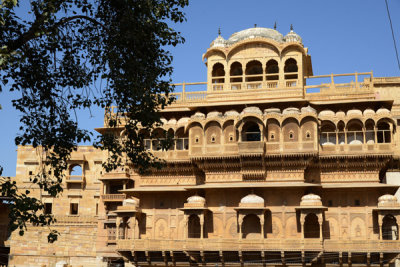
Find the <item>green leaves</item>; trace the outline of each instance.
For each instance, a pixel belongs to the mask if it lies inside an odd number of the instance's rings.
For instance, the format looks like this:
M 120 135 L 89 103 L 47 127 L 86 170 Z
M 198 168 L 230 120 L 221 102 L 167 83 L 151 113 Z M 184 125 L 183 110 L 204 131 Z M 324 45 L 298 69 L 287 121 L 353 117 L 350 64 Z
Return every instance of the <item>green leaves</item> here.
M 139 0 L 135 1 L 117 0 L 31 0 L 29 15 L 14 12 L 19 2 L 14 0 L 3 0 L 0 10 L 0 84 L 11 91 L 19 91 L 20 97 L 12 101 L 13 106 L 21 113 L 20 130 L 15 139 L 16 146 L 31 144 L 43 152 L 43 171 L 33 176 L 31 182 L 55 196 L 62 191 L 61 183 L 67 170 L 71 152 L 77 149 L 77 145 L 82 142 L 93 141 L 90 133 L 82 129 L 75 111 L 96 106 L 103 107 L 118 106 L 117 112 L 108 114 L 105 127 L 110 129 L 94 141 L 95 147 L 109 151 L 109 157 L 103 164 L 107 172 L 122 164 L 127 164 L 142 173 L 150 168 L 161 168 L 163 163 L 146 150 L 144 144 L 144 138 L 167 138 L 160 143 L 166 150 L 172 137 L 158 134 L 153 130 L 161 125 L 159 111 L 174 100 L 168 96 L 172 90 L 170 76 L 172 72 L 172 56 L 165 46 L 175 46 L 184 42 L 183 37 L 168 24 L 183 22 L 185 18 L 182 8 L 189 4 L 187 0 Z M 29 189 L 23 194 L 18 192 L 16 184 L 2 184 L 2 194 L 12 198 L 14 203 L 10 206 L 11 230 L 19 229 L 19 233 L 23 234 L 27 223 L 42 225 L 49 225 L 55 220 L 47 215 L 39 214 L 44 207 L 37 199 L 29 197 Z M 57 240 L 58 233 L 50 232 L 48 242 Z M 48 169 L 52 171 L 52 175 L 47 174 Z

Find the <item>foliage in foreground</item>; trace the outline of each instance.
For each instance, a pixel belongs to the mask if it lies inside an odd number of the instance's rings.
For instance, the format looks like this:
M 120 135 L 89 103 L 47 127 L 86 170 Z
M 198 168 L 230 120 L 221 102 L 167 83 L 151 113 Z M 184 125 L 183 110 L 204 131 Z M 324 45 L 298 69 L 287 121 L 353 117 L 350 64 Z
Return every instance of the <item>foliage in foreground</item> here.
M 19 132 L 15 140 L 16 145 L 33 145 L 40 153 L 42 162 L 41 171 L 32 178 L 32 182 L 52 196 L 57 196 L 62 190 L 61 184 L 64 178 L 71 152 L 77 149 L 77 143 L 91 141 L 98 148 L 109 151 L 109 159 L 102 164 L 108 172 L 127 161 L 139 171 L 160 166 L 160 162 L 144 148 L 144 132 L 149 132 L 151 137 L 153 128 L 161 124 L 159 111 L 173 100 L 168 95 L 173 89 L 170 85 L 171 65 L 172 57 L 167 48 L 184 42 L 183 37 L 168 24 L 184 22 L 185 18 L 182 9 L 188 4 L 188 0 L 35 0 L 28 1 L 2 0 L 0 10 L 0 89 L 18 92 L 19 97 L 12 100 L 12 104 L 21 115 Z M 1 188 L 1 194 L 12 199 L 10 206 L 11 230 L 19 229 L 20 234 L 25 233 L 27 222 L 39 225 L 49 225 L 55 221 L 51 216 L 42 214 L 43 204 L 37 199 L 29 196 L 29 191 L 22 193 L 12 181 L 6 181 Z M 94 140 L 90 133 L 79 126 L 76 111 L 83 109 L 89 109 L 94 106 L 105 108 L 113 106 L 119 107 L 115 113 L 109 112 L 106 126 L 117 129 L 101 136 Z M 48 240 L 51 242 L 57 239 L 57 233 L 51 231 Z M 124 137 L 118 139 L 114 133 L 121 131 L 123 127 Z M 137 131 L 140 127 L 147 131 Z

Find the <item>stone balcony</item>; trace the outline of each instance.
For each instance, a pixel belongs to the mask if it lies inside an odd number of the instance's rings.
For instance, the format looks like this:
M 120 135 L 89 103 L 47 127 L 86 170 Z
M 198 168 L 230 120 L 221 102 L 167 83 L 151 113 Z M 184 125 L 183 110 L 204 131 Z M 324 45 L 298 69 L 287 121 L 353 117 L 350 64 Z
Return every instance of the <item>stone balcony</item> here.
M 240 240 L 236 239 L 190 239 L 182 240 L 160 239 L 121 239 L 117 241 L 117 251 L 207 251 L 322 251 L 335 252 L 339 251 L 348 252 L 357 252 L 364 253 L 373 252 L 392 253 L 390 252 L 398 253 L 400 250 L 400 240 L 326 240 L 322 241 L 318 239 L 266 239 L 261 240 L 253 239 L 244 239 Z
M 344 155 L 361 154 L 365 155 L 366 154 L 380 154 L 389 155 L 393 154 L 393 144 L 389 143 L 376 143 L 374 144 L 336 144 L 338 145 L 332 144 L 320 145 L 319 153 L 321 156 L 330 155 Z
M 244 154 L 264 154 L 264 142 L 260 141 L 256 142 L 238 142 L 238 149 L 239 154 L 243 155 Z
M 323 249 L 323 243 L 318 239 L 291 240 L 269 239 L 258 240 L 254 239 L 244 239 L 240 240 L 236 239 L 194 239 L 179 240 L 163 239 L 126 239 L 117 241 L 117 251 L 142 251 L 146 250 L 153 251 L 201 251 L 205 250 L 210 251 L 246 251 L 250 250 L 254 251 L 277 250 L 277 251 L 292 250 L 296 250 L 319 251 Z
M 101 198 L 103 202 L 122 202 L 126 197 L 126 195 L 124 194 L 105 194 L 101 195 Z

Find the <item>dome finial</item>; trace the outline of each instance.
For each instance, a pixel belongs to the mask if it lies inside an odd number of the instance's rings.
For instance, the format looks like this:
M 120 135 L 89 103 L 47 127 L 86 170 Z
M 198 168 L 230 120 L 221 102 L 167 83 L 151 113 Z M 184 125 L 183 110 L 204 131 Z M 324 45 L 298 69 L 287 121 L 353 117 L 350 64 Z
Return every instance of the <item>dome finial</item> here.
M 257 24 L 254 24 L 254 28 L 257 28 Z
M 275 20 L 274 26 L 274 30 L 276 30 L 277 26 L 277 24 Z
M 293 24 L 291 24 L 290 29 L 292 32 L 293 30 Z
M 220 37 L 221 33 L 221 28 L 219 26 L 218 30 L 218 34 Z

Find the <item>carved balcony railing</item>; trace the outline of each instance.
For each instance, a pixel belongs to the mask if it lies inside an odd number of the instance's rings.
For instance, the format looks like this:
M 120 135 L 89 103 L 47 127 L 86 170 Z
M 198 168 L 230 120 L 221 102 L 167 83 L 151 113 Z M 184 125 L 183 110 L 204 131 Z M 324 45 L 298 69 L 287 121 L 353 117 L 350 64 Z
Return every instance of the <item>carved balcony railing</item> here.
M 326 240 L 322 241 L 318 239 L 263 239 L 259 240 L 255 239 L 244 239 L 240 240 L 236 239 L 190 239 L 182 240 L 160 239 L 123 239 L 117 241 L 117 251 L 141 251 L 145 250 L 154 251 L 205 251 L 267 251 L 297 251 L 301 250 L 308 251 L 322 251 L 335 252 L 339 251 L 354 252 L 371 252 L 398 253 L 400 250 L 400 240 Z
M 124 194 L 104 194 L 100 196 L 102 197 L 100 198 L 104 201 L 102 202 L 122 202 L 126 197 L 126 195 Z
M 241 141 L 243 142 L 238 142 L 238 149 L 239 154 L 264 154 L 265 149 L 264 146 L 264 142 L 262 141 Z
M 271 154 L 283 154 L 302 153 L 317 153 L 318 149 L 316 141 L 304 141 L 302 142 L 266 142 L 266 155 Z
M 198 250 L 219 251 L 223 250 L 236 251 L 247 251 L 252 250 L 252 251 L 275 250 L 279 251 L 290 250 L 296 250 L 319 251 L 323 249 L 323 243 L 318 239 L 291 240 L 269 239 L 244 239 L 240 240 L 236 239 L 194 239 L 179 240 L 163 239 L 126 239 L 117 241 L 117 250 L 120 251 L 145 250 L 158 251 L 188 251 L 186 250 L 194 251 Z

